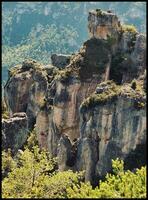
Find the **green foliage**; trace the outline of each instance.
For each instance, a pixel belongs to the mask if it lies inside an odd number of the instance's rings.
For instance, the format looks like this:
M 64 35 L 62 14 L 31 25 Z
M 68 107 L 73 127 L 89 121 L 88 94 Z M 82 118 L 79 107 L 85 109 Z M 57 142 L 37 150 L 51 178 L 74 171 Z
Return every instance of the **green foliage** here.
M 70 187 L 67 188 L 67 194 L 68 198 L 96 198 L 98 195 L 96 193 L 97 190 L 93 190 L 93 189 L 90 183 L 89 182 L 85 183 L 82 182 L 78 185 L 74 185 L 72 188 Z
M 17 163 L 17 167 L 14 168 L 8 175 L 8 177 L 4 178 L 2 185 L 3 197 L 4 198 L 15 198 L 32 197 L 38 187 L 47 176 L 50 177 L 55 165 L 55 162 L 46 151 L 40 151 L 38 147 L 34 146 L 31 151 L 27 148 L 22 152 L 17 154 L 17 159 L 18 159 Z
M 72 69 L 70 68 L 65 68 L 64 70 L 60 70 L 57 75 L 56 78 L 56 79 L 61 81 L 62 83 L 66 83 L 68 81 L 72 74 Z
M 84 100 L 82 104 L 81 105 L 81 109 L 86 108 L 91 108 L 97 105 L 103 104 L 110 100 L 111 100 L 116 97 L 120 94 L 120 87 L 115 84 L 114 82 L 109 80 L 110 81 L 103 82 L 97 86 L 102 87 L 106 87 L 104 91 L 102 93 L 96 94 L 98 93 L 93 93 L 91 96 Z
M 123 32 L 127 32 L 136 33 L 137 31 L 135 26 L 133 25 L 122 25 L 122 30 Z
M 78 185 L 83 178 L 83 173 L 79 173 L 77 172 L 75 173 L 69 170 L 68 171 L 62 172 L 58 172 L 50 178 L 48 177 L 46 177 L 38 187 L 39 192 L 35 194 L 35 197 L 44 198 L 67 198 L 67 188 L 72 188 L 76 185 Z
M 41 61 L 45 64 L 50 63 L 50 59 L 51 53 L 72 53 L 78 49 L 84 41 L 88 38 L 86 29 L 87 25 L 87 21 L 88 11 L 98 7 L 101 8 L 96 10 L 98 13 L 100 9 L 106 10 L 111 9 L 116 11 L 117 16 L 120 16 L 121 21 L 125 22 L 128 24 L 134 24 L 141 32 L 145 31 L 146 27 L 146 2 L 123 2 L 122 7 L 119 2 L 93 2 L 65 2 L 61 4 L 60 2 L 38 2 L 40 3 L 33 2 L 29 3 L 17 2 L 3 2 L 2 7 L 2 52 L 2 66 L 5 68 L 9 68 L 17 64 L 22 62 L 26 58 L 32 58 Z M 7 80 L 7 74 L 3 68 L 3 80 Z M 136 18 L 135 13 L 137 13 Z
M 4 45 L 2 47 L 2 62 L 3 66 L 7 66 L 11 67 L 17 64 L 22 63 L 24 59 L 28 59 L 31 58 L 40 61 L 44 64 L 48 64 L 51 62 L 50 57 L 52 53 L 63 53 L 68 54 L 66 53 L 71 53 L 76 50 L 77 46 L 76 47 L 76 42 L 72 42 L 75 41 L 78 36 L 75 30 L 70 26 L 66 27 L 62 27 L 59 29 L 54 25 L 49 25 L 44 28 L 44 29 L 40 30 L 40 33 L 36 34 L 37 30 L 33 29 L 30 33 L 25 44 L 20 44 L 16 46 L 12 47 L 11 47 Z
M 26 147 L 31 150 L 34 146 L 38 145 L 37 134 L 35 128 L 31 131 L 31 132 L 27 140 L 27 144 Z
M 81 183 L 81 185 L 77 185 L 72 188 L 67 189 L 69 199 L 70 198 L 77 198 L 75 197 L 82 198 L 146 198 L 146 167 L 142 167 L 141 169 L 137 169 L 135 173 L 128 170 L 124 172 L 124 163 L 118 159 L 114 161 L 112 161 L 113 170 L 114 174 L 107 174 L 106 177 L 105 181 L 101 181 L 99 182 L 99 186 L 92 190 L 92 186 L 88 183 Z
M 96 9 L 97 16 L 102 16 L 103 14 L 102 10 L 100 9 Z
M 11 167 L 11 172 L 9 172 L 8 177 L 4 178 L 2 185 L 2 197 L 5 198 L 146 198 L 146 167 L 142 167 L 141 169 L 137 169 L 134 173 L 128 170 L 124 172 L 124 161 L 117 159 L 112 161 L 113 174 L 107 174 L 105 180 L 99 182 L 99 186 L 92 188 L 89 182 L 84 183 L 84 172 L 75 172 L 75 173 L 70 170 L 63 172 L 59 172 L 54 170 L 55 164 L 55 160 L 50 157 L 48 153 L 44 151 L 40 151 L 38 147 L 36 146 L 32 148 L 32 151 L 26 148 L 26 149 L 17 155 L 17 163 L 15 160 L 15 165 Z
M 62 198 L 66 197 L 66 190 L 68 187 L 72 187 L 74 184 L 78 184 L 83 177 L 83 173 L 74 173 L 71 171 L 61 172 L 55 171 L 55 166 L 56 164 L 55 159 L 52 159 L 49 154 L 45 151 L 40 151 L 38 147 L 34 146 L 31 151 L 27 148 L 23 151 L 17 154 L 17 162 L 14 163 L 18 165 L 14 167 L 13 168 L 13 169 L 3 181 L 2 184 L 2 188 L 3 198 L 35 198 L 33 197 L 40 198 Z M 4 165 L 6 163 L 4 159 Z
M 7 176 L 7 174 L 11 171 L 16 167 L 16 163 L 14 159 L 12 158 L 11 151 L 9 148 L 6 152 L 5 150 L 3 151 L 2 152 L 2 176 L 3 178 Z
M 144 104 L 146 103 L 140 100 L 141 99 L 136 99 L 134 103 L 134 105 L 136 109 L 140 109 L 144 108 L 146 104 Z

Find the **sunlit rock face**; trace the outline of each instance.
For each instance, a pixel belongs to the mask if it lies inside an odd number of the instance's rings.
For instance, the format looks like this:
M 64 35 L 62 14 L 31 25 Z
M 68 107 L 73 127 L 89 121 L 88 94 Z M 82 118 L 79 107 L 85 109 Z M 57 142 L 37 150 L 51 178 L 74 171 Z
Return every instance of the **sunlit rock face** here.
M 58 166 L 61 171 L 69 169 L 78 170 L 85 170 L 85 180 L 94 184 L 95 176 L 104 176 L 106 172 L 111 171 L 111 159 L 120 158 L 124 159 L 128 168 L 132 169 L 145 163 L 145 153 L 146 121 L 146 104 L 145 100 L 146 82 L 146 36 L 129 30 L 123 31 L 122 27 L 116 15 L 110 11 L 106 12 L 99 10 L 89 12 L 88 21 L 88 26 L 90 37 L 82 46 L 79 51 L 71 55 L 59 55 L 55 54 L 51 56 L 52 64 L 45 66 L 35 61 L 29 60 L 25 61 L 20 65 L 12 68 L 9 74 L 9 78 L 5 86 L 5 100 L 11 115 L 16 112 L 26 112 L 28 119 L 28 127 L 30 131 L 36 122 L 36 130 L 40 148 L 44 148 L 48 150 L 52 156 L 57 156 L 58 160 Z M 137 79 L 138 85 L 136 89 L 132 89 L 131 82 L 133 79 Z M 116 90 L 119 86 L 121 91 Z M 110 80 L 114 80 L 113 84 Z M 138 162 L 136 159 L 137 154 Z
M 8 148 L 11 148 L 12 152 L 15 153 L 16 153 L 19 148 L 21 148 L 26 141 L 28 134 L 28 119 L 26 113 L 21 112 L 19 113 L 15 113 L 11 118 L 7 119 L 2 119 L 2 149 L 8 150 Z
M 5 86 L 4 91 L 4 96 L 8 109 L 9 110 L 11 114 L 18 112 L 26 112 L 29 120 L 29 129 L 31 129 L 35 123 L 37 112 L 38 114 L 39 108 L 43 106 L 47 88 L 48 84 L 53 78 L 52 74 L 53 75 L 56 71 L 54 67 L 50 66 L 44 66 L 37 62 L 33 60 L 27 60 L 22 63 L 22 64 L 10 69 L 9 74 L 9 78 Z
M 57 155 L 57 147 L 59 139 L 63 134 L 68 136 L 71 142 L 76 139 L 80 137 L 79 125 L 80 119 L 79 112 L 79 108 L 83 100 L 87 97 L 94 91 L 96 87 L 99 82 L 107 80 L 109 76 L 110 65 L 111 59 L 111 54 L 107 44 L 100 40 L 96 42 L 96 39 L 91 39 L 86 41 L 82 47 L 79 52 L 71 57 L 70 64 L 63 70 L 59 71 L 59 72 L 51 84 L 47 91 L 46 100 L 46 106 L 50 107 L 50 112 L 44 111 L 44 116 L 46 116 L 46 121 L 49 121 L 46 124 L 46 128 L 42 125 L 45 123 L 40 123 L 43 119 L 43 111 L 40 110 L 37 116 L 37 131 L 40 139 L 43 132 L 47 131 L 45 142 L 41 142 L 44 140 L 39 139 L 41 148 L 47 147 L 53 155 Z
M 81 115 L 81 140 L 85 139 L 92 138 L 96 141 L 96 133 L 98 138 L 98 146 L 93 145 L 93 151 L 98 152 L 98 160 L 94 159 L 89 160 L 87 159 L 88 162 L 94 162 L 94 168 L 96 175 L 103 176 L 109 171 L 111 171 L 111 160 L 118 157 L 126 161 L 127 168 L 133 166 L 138 167 L 142 164 L 144 165 L 146 162 L 146 158 L 143 151 L 139 154 L 141 155 L 137 155 L 137 150 L 141 144 L 142 150 L 145 151 L 146 133 L 146 108 L 144 103 L 142 107 L 136 107 L 135 97 L 129 97 L 129 91 L 127 92 L 126 86 L 123 91 L 114 99 L 110 100 L 108 99 L 104 104 L 100 103 L 97 105 L 82 111 L 80 117 Z M 146 98 L 144 94 L 137 93 L 138 98 L 145 102 Z M 128 163 L 128 159 L 129 155 L 133 155 L 131 157 L 130 163 Z M 81 153 L 82 157 L 85 157 L 81 151 Z M 92 149 L 91 145 L 88 149 Z M 80 159 L 84 160 L 83 158 Z M 85 168 L 81 167 L 83 169 Z
M 99 9 L 97 9 L 89 12 L 88 21 L 88 29 L 90 37 L 94 37 L 98 39 L 107 39 L 107 38 L 112 36 L 114 37 L 118 37 L 119 33 L 120 30 L 121 32 L 121 26 L 117 16 L 113 13 L 111 11 L 105 12 Z

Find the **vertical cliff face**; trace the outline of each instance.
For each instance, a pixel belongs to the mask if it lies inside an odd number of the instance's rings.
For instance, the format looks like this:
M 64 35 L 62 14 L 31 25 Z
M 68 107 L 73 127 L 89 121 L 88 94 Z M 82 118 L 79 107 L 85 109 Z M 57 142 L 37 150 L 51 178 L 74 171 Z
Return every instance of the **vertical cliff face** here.
M 45 97 L 48 84 L 49 83 L 51 82 L 53 78 L 56 73 L 56 69 L 54 67 L 50 66 L 44 66 L 37 62 L 33 60 L 27 60 L 22 63 L 23 64 L 17 66 L 13 68 L 9 71 L 9 78 L 6 84 L 4 89 L 4 93 L 5 101 L 9 110 L 11 114 L 18 112 L 26 112 L 28 117 L 29 125 L 29 129 L 31 129 L 35 123 L 36 118 L 37 114 L 40 109 L 44 104 L 44 99 Z
M 98 159 L 94 169 L 96 170 L 96 174 L 100 176 L 104 175 L 111 170 L 111 159 L 114 159 L 118 157 L 126 160 L 126 164 L 129 168 L 131 164 L 132 165 L 138 168 L 144 159 L 146 163 L 146 158 L 143 153 L 138 157 L 136 148 L 137 149 L 140 144 L 144 151 L 145 150 L 146 128 L 146 110 L 145 106 L 146 100 L 145 92 L 141 89 L 141 91 L 135 91 L 128 85 L 121 86 L 116 92 L 114 91 L 116 86 L 111 86 L 112 82 L 108 84 L 104 85 L 104 91 L 101 92 L 102 86 L 97 88 L 95 96 L 91 96 L 83 102 L 81 109 L 81 140 L 90 138 L 96 138 L 95 134 L 97 134 L 99 138 L 98 149 Z M 127 162 L 126 158 L 132 153 L 133 158 L 129 161 L 133 163 L 132 164 Z M 137 159 L 140 159 L 138 164 Z M 93 162 L 96 163 L 96 161 Z
M 90 36 L 90 37 L 94 37 L 98 39 L 107 39 L 109 37 L 115 37 L 117 39 L 119 35 L 119 31 L 121 31 L 121 26 L 120 22 L 115 14 L 110 11 L 106 12 L 99 9 L 97 9 L 89 12 L 88 21 L 88 28 Z
M 97 84 L 102 81 L 107 80 L 109 76 L 110 65 L 111 61 L 111 52 L 109 46 L 107 42 L 95 39 L 91 39 L 86 41 L 83 46 L 78 53 L 71 57 L 70 64 L 63 70 L 59 71 L 59 72 L 52 83 L 50 88 L 48 91 L 47 96 L 46 107 L 51 106 L 51 111 L 47 117 L 49 121 L 50 127 L 47 123 L 46 129 L 48 132 L 46 140 L 46 145 L 50 150 L 53 155 L 57 155 L 57 146 L 59 138 L 62 134 L 66 135 L 70 138 L 71 142 L 80 136 L 79 127 L 79 120 L 80 122 L 79 113 L 79 108 L 84 98 L 88 97 L 95 89 Z M 44 129 L 40 128 L 41 114 L 39 113 L 37 117 L 37 127 L 38 135 L 41 135 Z M 41 146 L 44 147 L 44 142 L 40 141 Z M 57 134 L 58 133 L 58 137 L 55 137 Z
M 26 61 L 21 65 L 11 69 L 9 79 L 6 84 L 5 89 L 5 99 L 11 113 L 18 112 L 27 112 L 30 130 L 36 122 L 36 128 L 39 144 L 41 148 L 46 148 L 53 156 L 57 156 L 60 171 L 69 169 L 78 170 L 85 170 L 85 180 L 90 180 L 93 184 L 96 175 L 102 176 L 111 169 L 111 159 L 118 157 L 125 159 L 128 167 L 141 165 L 134 160 L 137 152 L 141 152 L 145 144 L 146 125 L 145 118 L 145 103 L 146 79 L 144 73 L 146 66 L 146 47 L 145 43 L 146 39 L 144 35 L 137 33 L 134 29 L 124 28 L 123 27 L 114 13 L 97 10 L 89 13 L 88 22 L 90 37 L 83 45 L 77 53 L 70 56 L 54 55 L 52 57 L 53 66 L 44 66 L 34 61 Z M 142 160 L 138 159 L 142 164 L 145 160 L 145 156 L 141 156 Z M 135 83 L 130 83 L 134 78 L 138 81 Z

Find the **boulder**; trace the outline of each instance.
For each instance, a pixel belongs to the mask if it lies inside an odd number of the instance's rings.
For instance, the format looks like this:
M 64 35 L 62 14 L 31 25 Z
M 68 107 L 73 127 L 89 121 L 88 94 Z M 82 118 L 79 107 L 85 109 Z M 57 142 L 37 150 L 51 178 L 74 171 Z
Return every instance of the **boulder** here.
M 22 148 L 23 145 L 26 141 L 28 134 L 28 119 L 26 113 L 20 112 L 22 113 L 14 113 L 12 117 L 8 119 L 2 119 L 2 149 L 8 150 L 6 149 L 11 148 L 12 152 L 15 153 L 16 153 L 18 149 Z
M 56 66 L 57 68 L 61 69 L 65 67 L 70 63 L 70 59 L 71 55 L 57 54 L 52 54 L 51 57 L 52 65 Z

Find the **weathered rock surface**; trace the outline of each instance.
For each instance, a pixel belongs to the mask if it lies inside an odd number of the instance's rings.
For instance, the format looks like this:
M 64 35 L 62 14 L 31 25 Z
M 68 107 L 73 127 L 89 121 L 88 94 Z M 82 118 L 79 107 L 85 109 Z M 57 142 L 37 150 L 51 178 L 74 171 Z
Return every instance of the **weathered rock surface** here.
M 37 120 L 37 127 L 38 135 L 41 135 L 46 129 L 48 133 L 45 140 L 47 144 L 40 142 L 41 146 L 48 146 L 48 148 L 53 155 L 57 155 L 57 146 L 59 138 L 59 135 L 66 134 L 70 138 L 71 142 L 80 136 L 79 127 L 79 107 L 82 102 L 84 98 L 88 97 L 95 89 L 97 84 L 102 81 L 107 80 L 109 76 L 110 60 L 110 52 L 107 44 L 100 40 L 92 39 L 86 41 L 78 54 L 75 54 L 71 59 L 70 63 L 65 70 L 61 70 L 57 75 L 51 85 L 46 97 L 47 98 L 46 105 L 52 107 L 51 112 L 47 113 L 46 109 L 44 115 L 48 116 L 47 117 L 48 123 L 46 123 L 46 128 L 40 126 L 40 121 L 42 121 L 40 112 L 38 113 Z M 102 47 L 101 52 L 100 50 L 100 46 Z
M 58 146 L 58 151 L 57 155 L 58 159 L 59 170 L 62 171 L 70 169 L 70 167 L 71 163 L 69 162 L 73 162 L 72 155 L 72 145 L 68 137 L 69 136 L 63 135 L 62 135 L 59 141 Z
M 146 127 L 145 105 L 146 75 L 144 72 L 146 68 L 146 40 L 145 36 L 136 32 L 127 31 L 123 31 L 117 16 L 110 12 L 104 12 L 97 10 L 89 13 L 89 26 L 90 38 L 83 45 L 79 52 L 70 56 L 52 55 L 52 61 L 55 66 L 44 66 L 34 61 L 27 61 L 11 70 L 9 79 L 5 87 L 5 99 L 8 107 L 12 114 L 15 112 L 26 112 L 29 123 L 29 129 L 31 129 L 35 122 L 40 147 L 45 148 L 54 156 L 58 156 L 59 170 L 65 170 L 69 169 L 78 170 L 86 170 L 85 179 L 90 180 L 93 184 L 96 175 L 102 176 L 111 169 L 111 159 L 118 157 L 126 160 L 127 166 L 131 165 L 133 167 L 142 165 L 145 161 L 144 155 L 138 158 L 140 163 L 134 164 L 137 162 L 135 158 L 137 153 L 144 151 Z M 136 88 L 132 89 L 130 84 L 133 79 L 138 79 Z M 115 83 L 109 80 L 113 80 Z
M 88 28 L 90 36 L 90 37 L 94 37 L 98 39 L 107 39 L 107 38 L 112 36 L 114 37 L 118 37 L 118 34 L 121 29 L 121 25 L 119 20 L 118 19 L 118 18 L 114 13 L 110 12 L 106 12 L 99 9 L 97 9 L 89 12 L 88 21 Z
M 70 63 L 70 59 L 71 55 L 57 54 L 52 54 L 51 57 L 52 65 L 56 66 L 56 67 L 61 69 L 65 67 Z
M 2 149 L 6 149 L 11 148 L 12 152 L 15 153 L 18 149 L 22 147 L 25 142 L 27 138 L 28 132 L 28 119 L 26 113 L 14 113 L 12 117 L 8 119 L 2 119 Z
M 56 72 L 56 69 L 52 66 L 46 66 L 46 67 L 33 60 L 27 60 L 22 63 L 23 64 L 17 66 L 13 68 L 9 71 L 9 78 L 5 86 L 4 91 L 4 95 L 6 104 L 10 113 L 12 114 L 16 112 L 26 112 L 28 117 L 29 125 L 29 129 L 31 129 L 35 123 L 36 117 L 37 114 L 39 110 L 44 104 L 44 100 L 46 93 L 47 88 L 49 83 L 52 81 L 53 77 Z
M 141 165 L 146 163 L 146 158 L 143 151 L 139 156 L 136 157 L 137 153 L 137 149 L 141 145 L 142 150 L 146 151 L 145 147 L 146 143 L 146 106 L 145 108 L 146 99 L 144 91 L 142 92 L 132 90 L 128 85 L 124 85 L 126 86 L 121 86 L 120 91 L 117 95 L 110 97 L 111 90 L 109 90 L 108 97 L 109 98 L 105 97 L 105 93 L 98 94 L 98 99 L 92 99 L 94 102 L 93 107 L 91 101 L 85 100 L 81 108 L 81 140 L 84 141 L 90 137 L 95 139 L 97 134 L 98 139 L 99 137 L 97 164 L 95 159 L 93 158 L 94 154 L 87 160 L 88 163 L 92 161 L 94 165 L 93 169 L 96 170 L 96 175 L 102 176 L 111 170 L 111 160 L 118 157 L 126 161 L 127 168 L 138 167 Z M 85 160 L 86 154 L 81 153 L 81 160 Z M 127 157 L 132 153 L 132 157 L 129 164 Z M 99 96 L 103 98 L 103 94 L 106 99 L 102 100 Z M 97 147 L 95 148 L 95 145 L 93 145 L 93 149 L 96 148 L 95 152 L 97 151 Z M 89 150 L 92 149 L 92 145 L 90 145 Z M 80 146 L 83 148 L 84 144 Z M 90 170 L 89 168 L 88 172 L 89 174 Z M 82 168 L 85 169 L 86 166 Z M 84 109 L 85 102 L 86 104 Z M 87 165 L 90 166 L 90 164 Z

